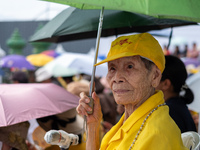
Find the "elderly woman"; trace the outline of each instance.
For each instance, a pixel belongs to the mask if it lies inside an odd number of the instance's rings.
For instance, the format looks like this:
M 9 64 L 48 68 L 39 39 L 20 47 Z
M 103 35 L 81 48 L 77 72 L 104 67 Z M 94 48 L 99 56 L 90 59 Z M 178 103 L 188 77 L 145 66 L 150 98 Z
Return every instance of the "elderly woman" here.
M 162 49 L 157 40 L 147 33 L 120 37 L 113 41 L 109 52 L 106 59 L 96 64 L 97 65 L 108 62 L 108 69 L 107 80 L 113 93 L 116 103 L 124 105 L 125 111 L 118 123 L 114 126 L 111 129 L 104 137 L 101 143 L 100 150 L 126 150 L 130 149 L 141 150 L 183 150 L 187 149 L 182 142 L 180 130 L 169 115 L 169 108 L 165 104 L 162 92 L 155 90 L 160 81 L 162 72 L 163 72 L 165 64 L 165 58 Z M 92 115 L 88 115 L 86 112 L 92 110 L 87 103 L 91 100 L 83 93 L 81 93 L 81 97 L 77 110 L 79 114 L 87 116 L 87 129 L 88 137 L 86 145 L 87 150 L 95 150 L 99 149 L 98 137 L 100 124 L 102 117 L 101 108 L 98 96 L 93 92 L 92 96 L 94 100 L 94 111 Z

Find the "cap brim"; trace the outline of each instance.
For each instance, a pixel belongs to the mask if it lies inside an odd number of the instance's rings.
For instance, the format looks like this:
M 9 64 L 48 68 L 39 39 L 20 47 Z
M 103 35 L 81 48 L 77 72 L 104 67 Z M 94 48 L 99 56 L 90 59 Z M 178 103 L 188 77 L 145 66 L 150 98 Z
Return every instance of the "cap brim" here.
M 132 53 L 128 52 L 124 52 L 126 53 L 122 53 L 111 56 L 113 57 L 108 57 L 105 59 L 95 64 L 94 66 L 97 66 L 104 63 L 114 60 L 121 58 L 130 56 L 134 56 L 139 55 L 138 53 L 134 53 L 130 52 Z

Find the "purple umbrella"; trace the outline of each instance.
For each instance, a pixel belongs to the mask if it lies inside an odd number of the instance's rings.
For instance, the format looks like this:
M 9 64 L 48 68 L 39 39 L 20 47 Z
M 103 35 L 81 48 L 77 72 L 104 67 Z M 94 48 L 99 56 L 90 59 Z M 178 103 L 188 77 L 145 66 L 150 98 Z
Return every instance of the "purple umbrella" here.
M 185 66 L 192 64 L 196 67 L 198 67 L 200 65 L 200 61 L 196 58 L 182 58 L 181 60 L 184 62 Z
M 14 55 L 8 55 L 3 57 L 0 61 L 0 66 L 3 68 L 15 68 L 22 69 L 31 70 L 35 70 L 35 67 L 28 61 L 27 61 L 25 56 L 13 54 Z

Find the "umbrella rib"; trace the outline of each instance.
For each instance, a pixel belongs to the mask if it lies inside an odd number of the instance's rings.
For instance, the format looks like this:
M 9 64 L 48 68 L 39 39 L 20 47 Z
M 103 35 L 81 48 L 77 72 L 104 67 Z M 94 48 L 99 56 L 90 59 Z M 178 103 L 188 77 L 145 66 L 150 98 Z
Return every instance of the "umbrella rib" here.
M 38 89 L 37 87 L 36 90 L 40 92 L 44 97 L 48 97 L 48 101 L 52 103 L 49 99 L 52 99 L 47 95 L 45 95 L 43 91 Z M 69 102 L 67 103 L 71 104 L 73 104 L 75 103 Z M 53 82 L 52 84 L 54 84 Z
M 49 100 L 51 98 L 47 95 L 45 95 L 45 93 L 41 90 L 36 87 L 35 89 L 38 91 L 39 91 L 39 94 L 40 92 L 43 96 L 48 98 L 48 101 L 52 102 Z

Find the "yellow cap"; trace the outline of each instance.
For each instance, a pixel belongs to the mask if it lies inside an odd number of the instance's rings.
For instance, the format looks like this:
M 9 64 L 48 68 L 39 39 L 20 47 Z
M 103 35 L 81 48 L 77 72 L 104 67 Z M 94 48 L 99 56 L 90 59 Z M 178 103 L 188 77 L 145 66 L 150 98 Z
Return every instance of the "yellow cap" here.
M 140 33 L 142 34 L 138 34 L 127 36 L 122 36 L 118 38 L 112 42 L 111 47 L 106 59 L 94 65 L 96 66 L 101 64 L 107 62 L 124 57 L 133 56 L 138 55 L 147 59 L 151 61 L 163 72 L 163 71 L 165 67 L 165 59 L 163 51 L 159 43 L 158 42 L 151 34 L 147 33 Z

